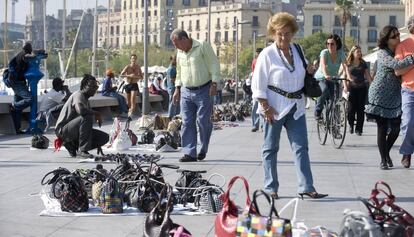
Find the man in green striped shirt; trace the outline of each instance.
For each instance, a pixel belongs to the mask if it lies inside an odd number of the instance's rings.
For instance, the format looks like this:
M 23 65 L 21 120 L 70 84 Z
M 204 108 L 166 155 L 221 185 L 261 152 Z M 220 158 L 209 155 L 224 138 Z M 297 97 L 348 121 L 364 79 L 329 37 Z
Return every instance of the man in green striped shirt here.
M 176 88 L 173 97 L 173 104 L 180 103 L 182 119 L 183 119 L 182 130 L 182 144 L 184 155 L 179 162 L 193 162 L 203 160 L 206 156 L 207 152 L 213 125 L 210 119 L 212 112 L 213 104 L 210 96 L 214 96 L 217 91 L 217 82 L 221 79 L 219 63 L 218 59 L 209 43 L 200 41 L 190 38 L 184 30 L 179 29 L 175 29 L 171 34 L 170 38 L 177 50 L 177 71 L 175 83 Z M 197 124 L 199 129 L 201 148 L 197 154 Z

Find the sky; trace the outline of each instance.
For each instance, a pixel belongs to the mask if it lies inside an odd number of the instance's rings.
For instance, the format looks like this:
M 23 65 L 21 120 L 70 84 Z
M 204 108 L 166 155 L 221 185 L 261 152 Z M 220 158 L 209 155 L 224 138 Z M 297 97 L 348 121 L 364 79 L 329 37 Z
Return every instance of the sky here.
M 26 15 L 30 14 L 30 0 L 19 0 L 16 4 L 16 8 L 15 15 L 16 23 L 21 24 L 25 24 Z M 67 12 L 70 12 L 71 9 L 83 9 L 94 8 L 96 0 L 66 0 L 67 8 Z M 63 9 L 63 0 L 46 0 L 46 11 L 48 16 L 54 14 L 56 18 L 57 16 L 58 9 Z M 0 0 L 0 22 L 5 22 L 5 0 Z M 8 0 L 8 22 L 11 22 L 12 9 L 11 4 L 12 0 Z M 106 7 L 108 3 L 108 0 L 98 0 L 98 5 L 103 5 Z

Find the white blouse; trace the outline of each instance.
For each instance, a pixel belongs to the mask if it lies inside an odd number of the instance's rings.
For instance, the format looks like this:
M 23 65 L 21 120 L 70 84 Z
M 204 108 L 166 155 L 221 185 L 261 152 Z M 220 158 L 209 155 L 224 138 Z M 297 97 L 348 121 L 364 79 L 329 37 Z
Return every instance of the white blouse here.
M 292 93 L 301 90 L 304 86 L 305 68 L 298 52 L 293 44 L 290 44 L 293 56 L 295 70 L 291 73 L 282 60 L 285 60 L 286 64 L 292 69 L 291 65 L 288 62 L 283 53 L 279 55 L 277 51 L 276 44 L 274 43 L 263 50 L 258 56 L 252 80 L 252 86 L 253 98 L 267 99 L 269 105 L 276 110 L 275 119 L 279 120 L 282 118 L 296 105 L 297 110 L 294 114 L 295 121 L 305 113 L 305 97 L 303 93 L 301 99 L 291 99 L 284 96 L 267 88 L 269 84 L 287 92 Z M 263 109 L 259 103 L 258 113 L 264 115 Z

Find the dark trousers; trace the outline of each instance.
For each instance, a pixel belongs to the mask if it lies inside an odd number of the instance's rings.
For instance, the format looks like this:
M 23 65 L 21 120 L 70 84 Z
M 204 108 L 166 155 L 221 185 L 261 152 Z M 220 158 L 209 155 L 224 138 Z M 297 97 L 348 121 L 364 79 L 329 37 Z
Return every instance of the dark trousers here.
M 80 116 L 67 123 L 61 130 L 60 136 L 64 142 L 74 142 L 78 141 L 80 151 L 88 151 L 102 146 L 109 141 L 109 135 L 102 131 L 93 128 L 93 121 L 94 115 L 87 115 L 85 116 Z
M 354 128 L 355 120 L 355 116 L 356 118 L 356 124 L 355 131 L 357 132 L 361 132 L 361 134 L 363 130 L 364 118 L 364 110 L 367 94 L 367 89 L 368 88 L 365 87 L 361 88 L 351 88 L 349 89 L 348 110 L 348 120 L 350 127 Z
M 377 125 L 377 142 L 381 158 L 381 162 L 385 162 L 389 157 L 389 153 L 391 149 L 399 135 L 400 130 L 401 118 L 402 117 L 392 118 L 383 118 L 381 117 L 376 119 Z

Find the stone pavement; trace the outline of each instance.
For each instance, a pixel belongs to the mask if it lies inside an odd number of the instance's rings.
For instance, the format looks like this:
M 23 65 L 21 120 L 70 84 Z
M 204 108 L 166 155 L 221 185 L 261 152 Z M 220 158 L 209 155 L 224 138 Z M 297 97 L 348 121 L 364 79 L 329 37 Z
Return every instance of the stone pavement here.
M 65 150 L 55 153 L 51 150 L 29 150 L 30 136 L 0 136 L 0 236 L 71 236 L 142 236 L 144 216 L 69 217 L 42 217 L 38 215 L 44 208 L 40 198 L 34 194 L 41 190 L 40 181 L 45 173 L 60 166 L 70 169 L 95 167 L 96 163 L 78 163 L 79 159 L 70 158 Z M 325 226 L 333 230 L 338 230 L 344 208 L 365 211 L 363 206 L 356 200 L 357 196 L 368 197 L 375 182 L 380 179 L 389 183 L 397 197 L 398 204 L 414 214 L 414 170 L 402 168 L 398 151 L 402 139 L 398 139 L 391 153 L 395 166 L 392 170 L 384 171 L 379 169 L 379 155 L 376 144 L 376 126 L 372 123 L 366 123 L 364 134 L 360 136 L 347 134 L 343 149 L 334 149 L 330 144 L 330 139 L 325 147 L 318 144 L 312 111 L 308 110 L 308 131 L 310 154 L 315 185 L 318 192 L 330 194 L 328 198 L 317 200 L 306 199 L 299 202 L 298 219 L 303 220 L 308 227 L 319 225 Z M 208 155 L 205 161 L 196 163 L 182 164 L 177 161 L 181 153 L 163 153 L 165 158 L 162 163 L 176 164 L 183 168 L 208 170 L 208 174 L 217 173 L 224 175 L 227 181 L 233 176 L 242 175 L 248 179 L 251 192 L 262 187 L 263 177 L 260 155 L 260 150 L 264 134 L 260 132 L 251 133 L 248 120 L 239 127 L 214 131 Z M 296 196 L 297 184 L 292 155 L 285 131 L 283 131 L 279 155 L 279 175 L 281 199 L 276 202 L 279 209 L 292 198 Z M 204 216 L 172 216 L 173 221 L 184 225 L 195 237 L 214 236 L 214 215 Z M 245 195 L 240 184 L 236 184 L 231 195 L 239 205 L 243 205 Z M 174 170 L 165 170 L 167 182 L 174 183 L 179 176 Z M 109 131 L 111 124 L 106 124 L 102 129 Z M 46 135 L 53 141 L 54 135 L 50 133 Z M 290 218 L 290 213 L 285 213 L 284 217 Z M 104 167 L 112 166 L 104 164 Z

